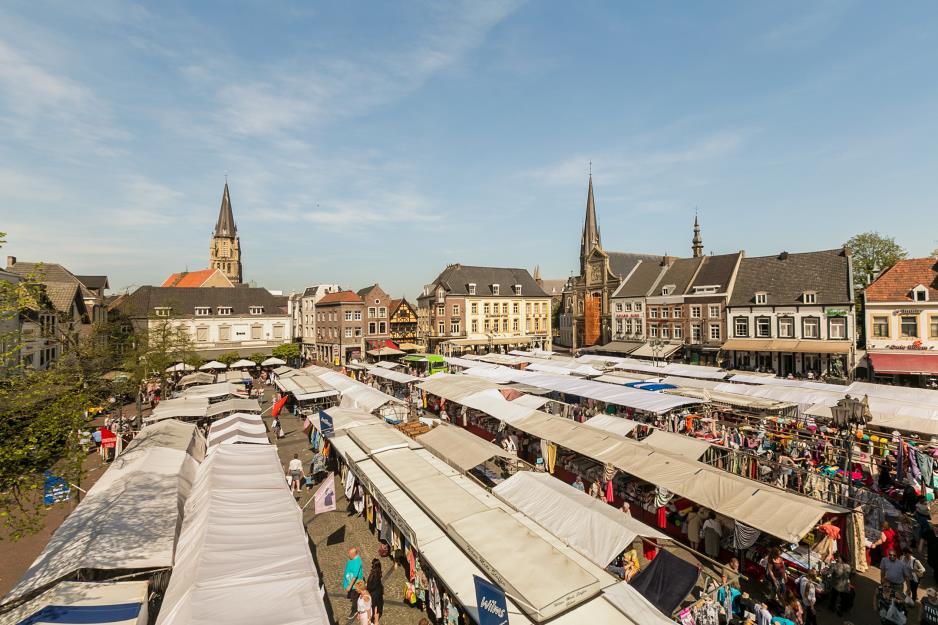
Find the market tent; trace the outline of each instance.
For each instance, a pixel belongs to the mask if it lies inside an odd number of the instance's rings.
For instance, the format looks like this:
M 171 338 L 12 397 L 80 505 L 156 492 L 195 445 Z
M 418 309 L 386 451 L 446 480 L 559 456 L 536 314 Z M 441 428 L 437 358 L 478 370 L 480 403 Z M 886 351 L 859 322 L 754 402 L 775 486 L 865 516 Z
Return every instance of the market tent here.
M 165 372 L 175 372 L 194 371 L 196 367 L 183 363 L 178 363 L 166 368 Z
M 368 350 L 367 354 L 375 357 L 404 355 L 406 352 L 386 346 L 376 349 Z
M 340 392 L 342 405 L 346 407 L 356 407 L 371 412 L 389 403 L 402 403 L 401 401 L 374 388 L 341 374 L 319 366 L 310 366 L 303 369 L 326 384 Z
M 658 414 L 664 413 L 676 408 L 698 404 L 699 400 L 674 396 L 651 391 L 647 391 L 566 376 L 512 370 L 507 367 L 497 372 L 511 381 L 559 392 Z M 470 369 L 465 373 L 470 376 L 480 375 L 474 370 Z M 482 371 L 482 375 L 488 375 L 488 371 Z
M 387 360 L 385 361 L 381 361 L 375 364 L 375 366 L 387 369 L 394 369 L 403 366 L 402 363 L 394 361 Z
M 457 544 L 478 554 L 479 559 L 499 574 L 501 585 L 507 593 L 533 607 L 542 620 L 549 618 L 567 610 L 574 603 L 599 594 L 601 589 L 599 580 L 557 550 L 549 543 L 533 534 L 508 513 L 500 509 L 490 509 L 453 522 L 449 527 L 452 537 Z
M 219 431 L 233 423 L 259 424 L 263 426 L 263 419 L 259 414 L 242 412 L 238 412 L 212 422 L 209 432 L 209 436 L 213 432 Z
M 144 581 L 128 582 L 61 582 L 35 598 L 0 615 L 0 625 L 36 625 L 48 623 L 106 623 L 110 625 L 148 625 L 148 583 Z M 94 621 L 81 620 L 84 615 L 94 614 Z
M 259 403 L 256 399 L 235 398 L 207 405 L 205 416 L 211 418 L 221 415 L 227 416 L 232 413 L 239 412 L 248 412 L 261 413 L 261 408 Z
M 791 380 L 786 378 L 782 378 L 769 374 L 741 373 L 734 373 L 727 379 L 733 383 L 739 383 L 757 385 L 782 386 L 818 390 L 825 390 L 837 392 L 842 392 L 847 388 L 841 385 L 831 384 L 807 380 Z
M 381 378 L 404 384 L 420 381 L 423 378 L 416 377 L 411 375 L 377 366 L 369 369 L 369 374 Z
M 261 366 L 268 367 L 281 366 L 286 365 L 286 361 L 276 357 L 270 357 L 261 362 Z
M 286 486 L 276 448 L 269 446 L 224 445 L 216 448 L 201 467 L 186 508 L 185 518 L 179 539 L 178 557 L 156 621 L 157 625 L 213 625 L 217 623 L 249 623 L 253 625 L 328 624 L 329 619 L 319 591 L 320 583 L 309 548 L 300 510 Z
M 515 474 L 494 488 L 492 493 L 529 517 L 582 554 L 595 564 L 604 568 L 639 537 L 669 540 L 666 535 L 611 506 L 578 490 L 547 473 L 522 471 Z
M 383 423 L 377 417 L 358 408 L 351 408 L 334 406 L 323 411 L 332 418 L 333 424 L 333 430 L 336 434 L 351 429 L 362 426 L 369 426 Z M 321 432 L 320 416 L 317 412 L 309 417 L 312 421 L 316 429 Z
M 428 432 L 415 438 L 419 443 L 453 466 L 466 473 L 473 468 L 494 457 L 514 458 L 513 456 L 498 446 L 488 442 L 466 430 L 448 424 L 443 423 Z
M 683 343 L 667 343 L 656 348 L 650 343 L 646 343 L 631 353 L 630 356 L 650 358 L 661 358 L 665 359 L 670 357 L 683 347 Z
M 203 384 L 210 384 L 215 382 L 215 376 L 204 372 L 194 372 L 186 375 L 180 378 L 176 385 L 180 387 Z
M 250 368 L 258 366 L 255 362 L 247 359 L 240 359 L 228 366 L 233 369 L 240 368 Z
M 512 424 L 513 427 L 600 461 L 607 462 L 616 457 L 622 450 L 624 439 L 620 436 L 608 433 L 563 417 L 557 417 L 541 412 L 535 412 L 532 416 Z
M 313 375 L 306 373 L 297 373 L 299 374 L 288 376 L 283 376 L 277 379 L 275 383 L 282 391 L 292 394 L 297 401 L 303 401 L 338 396 L 339 391 L 324 383 Z
M 238 434 L 247 436 L 249 438 L 256 439 L 261 442 L 268 442 L 267 435 L 267 429 L 265 425 L 262 421 L 255 422 L 249 421 L 243 418 L 236 420 L 229 420 L 219 428 L 214 426 L 210 429 L 207 441 L 208 446 L 211 447 L 229 438 L 231 434 Z
M 450 401 L 460 402 L 465 397 L 490 389 L 497 389 L 500 385 L 478 378 L 465 375 L 441 374 L 428 378 L 418 385 L 419 388 L 429 393 L 443 398 Z
M 478 361 L 466 358 L 444 356 L 444 360 L 448 365 L 460 367 L 465 368 L 480 366 L 488 366 L 486 365 L 481 365 Z
M 895 386 L 862 382 L 854 382 L 843 390 L 853 397 L 864 396 L 918 403 L 938 407 L 938 391 L 929 389 Z
M 573 366 L 567 366 L 550 363 L 534 362 L 527 365 L 525 370 L 538 371 L 563 375 L 580 375 L 586 377 L 593 377 L 603 375 L 602 371 L 598 370 L 587 364 L 573 364 Z
M 181 393 L 181 397 L 189 398 L 202 397 L 209 399 L 216 399 L 228 396 L 235 396 L 239 393 L 237 387 L 229 381 L 224 381 L 213 384 L 209 384 L 193 387 L 186 389 Z
M 641 424 L 636 421 L 611 415 L 601 414 L 588 418 L 584 424 L 593 427 L 622 436 L 626 436 L 637 427 Z
M 537 410 L 526 403 L 519 404 L 514 401 L 507 401 L 498 389 L 488 389 L 463 397 L 458 401 L 463 405 L 497 418 L 506 423 L 510 424 L 520 419 L 525 419 Z
M 178 526 L 184 502 L 188 496 L 198 463 L 191 455 L 176 448 L 145 444 L 145 440 L 115 460 L 87 493 L 73 512 L 67 517 L 17 584 L 5 598 L 4 602 L 25 598 L 57 582 L 68 579 L 81 571 L 92 570 L 100 577 L 121 572 L 172 567 Z M 174 445 L 181 445 L 180 437 L 169 433 Z M 160 423 L 158 432 L 169 432 Z M 195 425 L 177 424 L 195 430 Z M 147 427 L 138 436 L 146 437 Z
M 711 446 L 709 442 L 705 441 L 689 436 L 665 431 L 656 428 L 647 438 L 643 439 L 643 443 L 660 450 L 669 452 L 689 459 L 698 460 L 708 451 Z
M 221 369 L 226 369 L 227 365 L 218 361 L 213 360 L 206 363 L 200 366 L 199 369 L 204 371 L 208 370 Z
M 709 379 L 704 380 L 673 375 L 669 375 L 661 379 L 662 383 L 669 384 L 681 388 L 693 388 L 698 389 L 713 390 L 721 382 Z
M 162 447 L 186 452 L 199 463 L 204 459 L 206 448 L 206 441 L 201 432 L 194 424 L 172 420 L 168 420 L 142 428 L 135 438 L 125 447 L 123 451 L 113 463 L 124 462 L 129 458 L 151 447 Z
M 547 398 L 535 395 L 523 394 L 515 399 L 510 400 L 513 404 L 530 408 L 535 410 L 540 408 L 551 400 Z
M 167 419 L 182 418 L 203 418 L 209 404 L 208 399 L 203 397 L 183 397 L 174 399 L 164 400 L 159 403 L 150 415 L 144 417 L 145 422 L 153 422 Z
M 620 611 L 632 618 L 637 625 L 674 625 L 675 621 L 666 616 L 626 582 L 624 581 L 603 589 L 603 597 Z
M 379 421 L 377 427 L 360 427 L 349 429 L 347 433 L 353 441 L 357 444 L 370 456 L 387 450 L 399 448 L 420 448 L 419 444 L 412 439 L 395 428 Z

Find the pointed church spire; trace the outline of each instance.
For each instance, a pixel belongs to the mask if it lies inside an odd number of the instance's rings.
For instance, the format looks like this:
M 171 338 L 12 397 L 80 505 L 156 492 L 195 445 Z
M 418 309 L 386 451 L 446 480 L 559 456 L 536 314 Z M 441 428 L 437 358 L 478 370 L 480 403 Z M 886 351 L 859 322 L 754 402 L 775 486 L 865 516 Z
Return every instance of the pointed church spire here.
M 228 184 L 226 179 L 218 218 L 214 234 L 215 237 L 225 237 L 232 238 L 237 235 L 237 229 L 235 223 L 231 206 Z
M 703 256 L 703 246 L 699 222 L 699 221 L 695 210 L 694 233 L 692 241 L 692 245 L 693 257 L 697 258 Z
M 583 232 L 581 240 L 581 269 L 585 269 L 585 259 L 595 246 L 601 246 L 600 233 L 596 214 L 593 190 L 592 177 L 590 172 L 588 188 L 588 193 L 585 218 Z
M 540 280 L 541 278 L 539 265 L 536 265 L 533 270 L 533 277 L 535 281 Z

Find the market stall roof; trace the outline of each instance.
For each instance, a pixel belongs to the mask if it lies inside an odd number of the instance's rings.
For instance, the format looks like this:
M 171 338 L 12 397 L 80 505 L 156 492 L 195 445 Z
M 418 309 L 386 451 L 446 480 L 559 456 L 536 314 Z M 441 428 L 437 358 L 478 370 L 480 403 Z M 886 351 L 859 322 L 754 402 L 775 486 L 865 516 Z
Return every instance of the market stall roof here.
M 286 375 L 292 372 L 298 372 L 298 370 L 294 368 L 289 366 L 283 365 L 273 369 L 272 372 L 278 376 Z
M 596 352 L 627 355 L 635 351 L 644 345 L 644 343 L 640 341 L 613 341 L 604 345 L 591 347 L 590 349 Z
M 398 344 L 398 348 L 405 351 L 417 351 L 425 349 L 425 345 L 420 345 L 413 343 L 407 342 L 403 342 Z
M 333 431 L 337 434 L 343 431 L 362 426 L 369 426 L 382 423 L 377 417 L 359 408 L 351 408 L 334 406 L 323 411 L 333 419 Z M 320 415 L 316 412 L 311 418 L 317 430 L 321 431 Z
M 497 575 L 498 582 L 511 596 L 519 598 L 535 609 L 542 620 L 557 615 L 570 607 L 600 593 L 600 582 L 572 560 L 556 550 L 552 545 L 534 534 L 504 510 L 490 509 L 450 523 L 451 536 L 456 543 L 473 551 L 479 559 L 478 564 L 491 575 Z
M 281 376 L 274 382 L 282 391 L 293 394 L 296 401 L 304 401 L 329 397 L 333 397 L 339 395 L 339 391 L 324 383 L 319 379 L 313 375 L 306 373 L 297 373 L 299 374 L 288 376 Z
M 186 452 L 199 463 L 204 459 L 206 448 L 206 441 L 195 424 L 182 422 L 174 420 L 168 420 L 143 427 L 135 438 L 125 447 L 118 460 L 124 461 L 143 450 L 154 447 L 173 449 Z
M 401 362 L 386 360 L 375 363 L 375 366 L 387 369 L 394 369 L 403 366 Z
M 235 396 L 239 393 L 237 387 L 229 381 L 219 382 L 220 383 L 202 385 L 186 389 L 181 393 L 181 397 L 189 398 L 202 397 L 210 399 L 227 396 Z
M 519 404 L 513 401 L 507 401 L 499 390 L 494 388 L 467 395 L 462 397 L 458 402 L 465 406 L 485 413 L 509 424 L 529 416 L 535 412 L 537 408 L 532 408 L 527 402 Z
M 263 441 L 267 443 L 267 429 L 263 422 L 254 422 L 242 420 L 236 421 L 229 421 L 222 427 L 217 428 L 213 427 L 210 430 L 207 441 L 208 446 L 210 447 L 216 444 L 225 436 L 233 432 L 240 434 L 250 435 L 253 438 L 263 437 Z
M 372 387 L 352 379 L 347 376 L 319 366 L 309 366 L 304 369 L 326 384 L 340 392 L 342 405 L 348 407 L 358 407 L 371 412 L 389 403 L 402 403 L 401 401 Z
M 401 448 L 419 448 L 420 444 L 396 429 L 379 422 L 379 427 L 358 427 L 347 431 L 348 436 L 368 454 L 373 455 L 387 450 Z
M 177 383 L 178 386 L 185 386 L 203 384 L 210 384 L 215 382 L 215 376 L 204 372 L 194 372 L 181 377 Z
M 17 584 L 5 598 L 4 602 L 25 598 L 83 570 L 108 571 L 130 571 L 172 567 L 179 518 L 196 472 L 197 461 L 186 452 L 173 447 L 163 447 L 153 442 L 146 444 L 147 428 L 155 428 L 175 446 L 181 446 L 178 428 L 161 424 L 143 429 L 138 437 L 145 436 L 143 441 L 117 458 L 91 488 L 73 512 L 67 517 Z M 194 430 L 194 425 L 177 424 Z M 204 451 L 204 439 L 199 447 Z
M 276 357 L 270 357 L 261 362 L 261 366 L 269 367 L 274 366 L 281 366 L 286 365 L 286 361 Z
M 388 356 L 394 356 L 403 355 L 407 352 L 401 350 L 392 348 L 387 346 L 382 347 L 377 349 L 367 350 L 367 354 L 375 357 Z
M 601 376 L 603 372 L 587 364 L 581 364 L 573 363 L 569 365 L 563 364 L 555 364 L 551 362 L 546 363 L 542 362 L 533 362 L 527 365 L 526 370 L 538 371 L 542 371 L 550 373 L 556 373 L 564 375 L 577 375 L 587 377 Z
M 678 408 L 701 403 L 698 399 L 681 398 L 656 392 L 629 388 L 595 381 L 555 375 L 520 371 L 504 368 L 498 372 L 513 381 L 573 395 L 659 414 Z M 468 370 L 466 375 L 474 377 L 478 375 L 474 370 Z
M 664 534 L 613 507 L 578 490 L 547 473 L 524 471 L 515 474 L 494 488 L 492 493 L 529 517 L 582 554 L 595 564 L 604 568 L 626 549 L 638 537 L 669 540 Z
M 739 383 L 757 385 L 780 386 L 800 388 L 810 390 L 826 390 L 836 392 L 843 392 L 846 387 L 842 385 L 826 383 L 808 380 L 797 380 L 777 377 L 769 374 L 747 373 L 731 373 L 728 381 L 734 383 Z
M 443 358 L 448 365 L 455 366 L 465 368 L 469 368 L 473 367 L 482 366 L 479 361 L 465 358 L 455 357 L 451 357 L 447 356 Z
M 241 423 L 258 424 L 263 425 L 263 418 L 258 414 L 253 413 L 239 412 L 217 420 L 212 423 L 209 430 L 209 435 L 213 432 L 220 431 L 233 423 Z
M 475 377 L 465 375 L 441 374 L 426 379 L 417 386 L 427 392 L 445 399 L 458 402 L 465 397 L 490 389 L 497 389 L 499 385 L 489 381 Z
M 708 402 L 728 405 L 752 410 L 775 411 L 785 411 L 793 408 L 797 409 L 797 404 L 769 399 L 758 398 L 736 393 L 728 393 L 715 390 L 710 390 L 706 387 L 691 387 L 677 385 L 680 387 L 666 392 L 668 393 L 696 398 Z M 700 381 L 705 383 L 710 381 Z
M 671 343 L 664 344 L 656 349 L 651 343 L 646 343 L 631 353 L 630 356 L 650 358 L 668 358 L 683 347 L 682 343 L 675 344 Z
M 353 441 L 343 431 L 342 435 L 333 437 L 330 442 L 337 453 L 349 464 L 363 461 L 368 459 L 368 455 Z
M 144 581 L 126 582 L 61 582 L 35 598 L 0 615 L 0 625 L 36 625 L 48 623 L 106 623 L 110 625 L 148 625 L 148 583 Z M 94 613 L 94 621 L 80 620 L 83 616 Z
M 200 418 L 204 416 L 209 404 L 208 399 L 203 397 L 181 398 L 164 400 L 159 403 L 150 415 L 144 417 L 144 421 L 148 423 L 169 419 L 184 418 Z
M 373 367 L 369 370 L 369 374 L 378 377 L 402 384 L 406 384 L 422 380 L 422 378 L 416 377 L 405 373 L 379 367 Z
M 897 386 L 864 382 L 854 382 L 844 389 L 845 393 L 854 397 L 861 396 L 868 396 L 872 398 L 879 398 L 918 403 L 938 408 L 938 390 Z
M 195 367 L 185 363 L 177 363 L 166 368 L 165 372 L 173 372 L 194 371 Z
M 216 360 L 212 360 L 200 366 L 199 369 L 204 371 L 211 370 L 217 370 L 226 369 L 227 365 Z
M 157 625 L 213 625 L 220 622 L 259 625 L 289 625 L 293 624 L 326 625 L 330 622 L 319 590 L 319 580 L 309 548 L 301 512 L 284 483 L 283 472 L 275 447 L 267 445 L 225 445 L 216 448 L 201 467 L 186 508 L 186 513 L 179 539 L 178 557 L 156 621 Z
M 234 398 L 208 405 L 204 416 L 211 418 L 227 412 L 252 412 L 261 413 L 261 408 L 259 402 L 254 399 L 238 398 Z
M 688 388 L 712 390 L 721 382 L 715 380 L 704 380 L 700 379 L 683 377 L 675 375 L 669 375 L 661 379 L 663 383 L 669 384 L 681 388 Z
M 676 455 L 695 460 L 700 460 L 704 454 L 711 447 L 711 443 L 689 436 L 665 431 L 656 428 L 649 436 L 641 441 L 645 444 L 660 450 L 672 453 Z
M 453 466 L 465 472 L 494 457 L 512 458 L 513 456 L 498 446 L 486 441 L 465 429 L 442 423 L 428 432 L 415 438 L 419 443 Z
M 228 366 L 231 368 L 250 368 L 258 366 L 254 361 L 246 359 L 240 359 Z
M 586 425 L 623 436 L 627 436 L 633 430 L 641 424 L 639 422 L 625 418 L 604 414 L 598 414 L 586 420 L 584 425 Z

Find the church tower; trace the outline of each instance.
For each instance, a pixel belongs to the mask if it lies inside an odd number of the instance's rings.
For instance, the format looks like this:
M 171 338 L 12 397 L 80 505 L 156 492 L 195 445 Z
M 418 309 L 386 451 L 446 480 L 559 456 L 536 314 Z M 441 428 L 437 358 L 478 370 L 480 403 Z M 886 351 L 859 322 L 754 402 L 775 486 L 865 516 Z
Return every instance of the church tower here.
M 237 235 L 237 230 L 232 211 L 228 185 L 226 180 L 217 223 L 212 238 L 210 250 L 210 267 L 219 269 L 233 283 L 237 284 L 242 282 L 242 268 L 239 237 Z
M 589 177 L 588 193 L 585 218 L 581 242 L 580 262 L 581 264 L 581 275 L 585 275 L 586 271 L 586 259 L 595 246 L 601 246 L 600 233 L 596 214 L 591 173 Z
M 697 217 L 695 214 L 694 233 L 692 241 L 692 247 L 693 257 L 696 258 L 703 256 L 703 246 L 699 222 Z

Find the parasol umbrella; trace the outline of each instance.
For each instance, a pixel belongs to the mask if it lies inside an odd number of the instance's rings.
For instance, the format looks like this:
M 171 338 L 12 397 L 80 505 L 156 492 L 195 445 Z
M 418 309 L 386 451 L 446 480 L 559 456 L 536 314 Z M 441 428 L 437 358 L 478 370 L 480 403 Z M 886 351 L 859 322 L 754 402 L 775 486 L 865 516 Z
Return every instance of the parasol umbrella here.
M 226 369 L 227 365 L 218 361 L 213 360 L 204 364 L 199 367 L 199 369 L 204 371 L 208 370 L 219 369 Z
M 231 364 L 229 367 L 233 369 L 238 368 L 249 368 L 257 366 L 255 362 L 245 359 L 241 359 Z
M 265 360 L 260 364 L 263 366 L 274 366 L 285 365 L 286 361 L 276 357 L 270 357 Z

